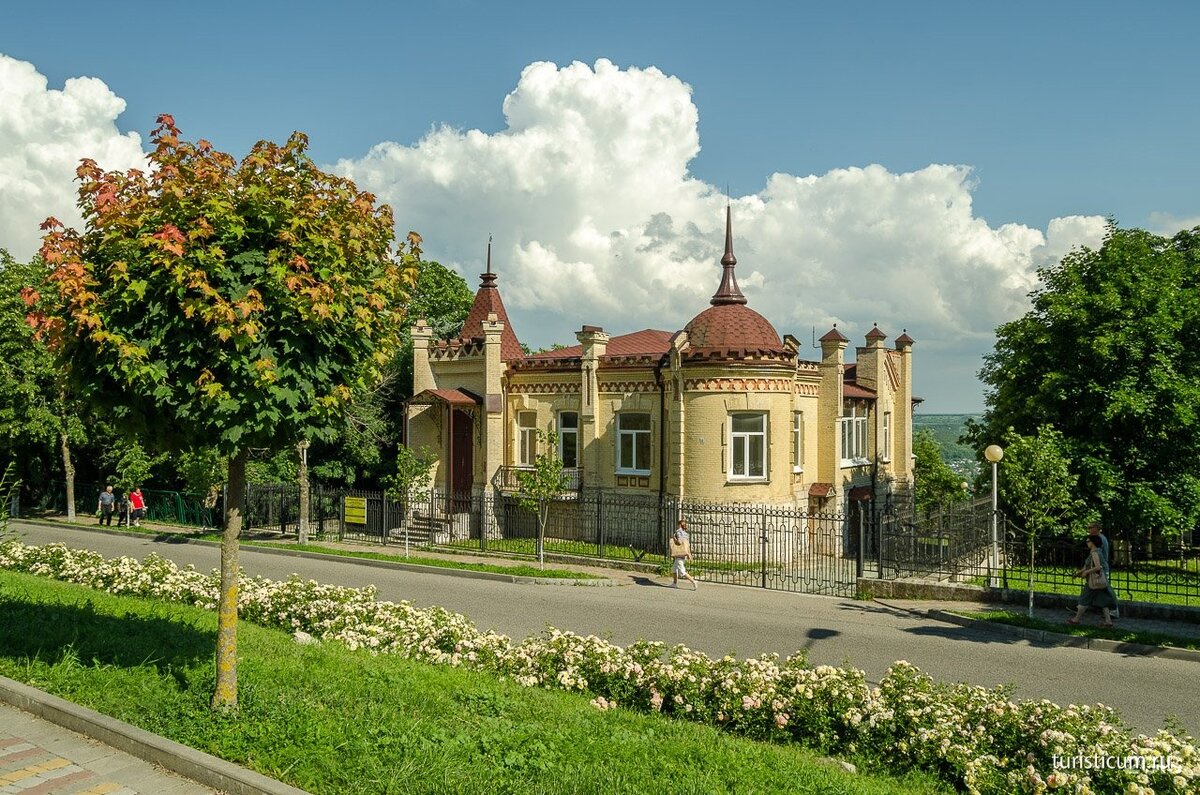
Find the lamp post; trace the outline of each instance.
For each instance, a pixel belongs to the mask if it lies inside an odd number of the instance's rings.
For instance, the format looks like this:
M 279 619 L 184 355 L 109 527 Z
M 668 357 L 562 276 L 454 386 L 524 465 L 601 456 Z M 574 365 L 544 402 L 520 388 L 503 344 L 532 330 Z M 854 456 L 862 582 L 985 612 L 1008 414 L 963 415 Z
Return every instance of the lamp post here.
M 984 452 L 985 458 L 992 464 L 992 506 L 991 529 L 991 553 L 989 561 L 989 587 L 997 587 L 997 573 L 999 558 L 997 533 L 998 523 L 998 463 L 1002 460 L 1004 452 L 1001 446 L 993 444 L 988 446 Z

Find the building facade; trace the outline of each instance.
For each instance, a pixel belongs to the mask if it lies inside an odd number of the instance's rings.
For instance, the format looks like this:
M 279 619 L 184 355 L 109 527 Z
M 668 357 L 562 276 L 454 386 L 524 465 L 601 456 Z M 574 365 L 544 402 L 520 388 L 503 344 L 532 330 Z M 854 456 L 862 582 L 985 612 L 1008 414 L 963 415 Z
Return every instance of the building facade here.
M 785 505 L 817 512 L 850 512 L 864 501 L 909 493 L 912 485 L 912 339 L 904 332 L 888 347 L 885 334 L 874 326 L 848 363 L 849 340 L 835 327 L 819 339 L 820 359 L 801 360 L 795 337 L 781 336 L 767 319 L 749 307 L 738 285 L 728 210 L 722 279 L 708 306 L 678 331 L 648 329 L 614 336 L 598 326 L 582 325 L 575 346 L 526 356 L 505 311 L 490 260 L 460 336 L 436 341 L 424 319 L 414 325 L 414 395 L 407 410 L 409 445 L 433 451 L 437 459 L 434 486 L 452 493 L 514 488 L 513 472 L 532 465 L 542 443 L 538 431 L 556 431 L 560 455 L 576 489 L 603 489 L 639 495 L 667 495 L 704 502 Z

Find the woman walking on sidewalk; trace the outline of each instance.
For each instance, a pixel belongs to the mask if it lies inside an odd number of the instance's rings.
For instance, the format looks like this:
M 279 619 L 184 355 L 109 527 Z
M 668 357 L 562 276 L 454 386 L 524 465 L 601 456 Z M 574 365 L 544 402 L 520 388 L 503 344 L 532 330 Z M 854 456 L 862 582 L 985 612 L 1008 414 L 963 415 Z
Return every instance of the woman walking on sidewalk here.
M 1078 625 L 1088 607 L 1097 607 L 1102 610 L 1103 616 L 1102 627 L 1113 627 L 1110 610 L 1116 608 L 1117 604 L 1114 593 L 1110 588 L 1104 565 L 1101 559 L 1101 544 L 1097 536 L 1089 535 L 1087 539 L 1088 554 L 1082 566 L 1074 575 L 1085 579 L 1087 587 L 1083 591 L 1075 615 L 1066 622 L 1071 625 Z

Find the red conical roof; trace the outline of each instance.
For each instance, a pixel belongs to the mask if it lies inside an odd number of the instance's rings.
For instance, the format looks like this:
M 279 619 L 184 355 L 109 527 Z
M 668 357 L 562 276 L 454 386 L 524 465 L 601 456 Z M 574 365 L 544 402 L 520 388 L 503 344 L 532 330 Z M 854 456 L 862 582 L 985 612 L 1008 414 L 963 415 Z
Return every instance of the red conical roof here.
M 483 325 L 487 320 L 489 314 L 495 314 L 497 321 L 505 324 L 501 336 L 501 360 L 508 361 L 524 358 L 524 353 L 506 312 L 496 282 L 497 276 L 491 270 L 491 245 L 489 240 L 487 259 L 487 271 L 480 276 L 481 283 L 460 335 L 465 340 L 485 338 Z

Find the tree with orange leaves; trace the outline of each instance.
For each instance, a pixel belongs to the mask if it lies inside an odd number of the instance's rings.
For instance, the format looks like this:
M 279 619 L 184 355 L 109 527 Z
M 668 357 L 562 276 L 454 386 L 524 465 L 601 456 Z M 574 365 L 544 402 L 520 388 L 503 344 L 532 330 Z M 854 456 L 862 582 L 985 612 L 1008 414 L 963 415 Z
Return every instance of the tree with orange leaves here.
M 201 141 L 184 142 L 171 116 L 162 115 L 151 136 L 150 171 L 107 172 L 85 159 L 77 170 L 84 231 L 78 232 L 48 218 L 41 253 L 50 270 L 31 322 L 49 342 L 76 396 L 153 446 L 174 451 L 215 446 L 227 460 L 229 490 L 222 553 L 215 708 L 236 709 L 237 552 L 245 494 L 245 467 L 249 449 L 281 450 L 307 438 L 321 438 L 354 396 L 372 387 L 397 346 L 404 319 L 403 310 L 420 255 L 418 234 L 395 248 L 392 210 L 345 179 L 320 171 L 306 154 L 307 137 L 295 132 L 283 146 L 260 141 L 241 162 Z

